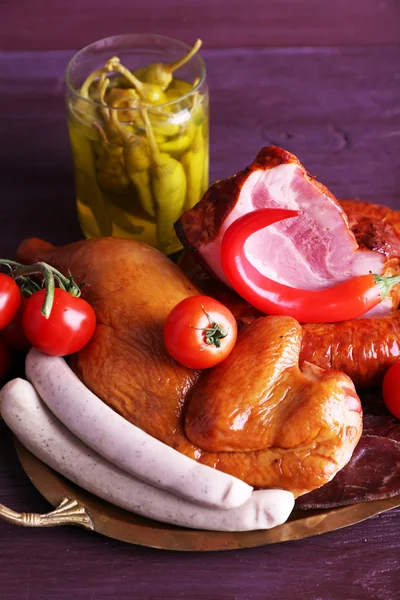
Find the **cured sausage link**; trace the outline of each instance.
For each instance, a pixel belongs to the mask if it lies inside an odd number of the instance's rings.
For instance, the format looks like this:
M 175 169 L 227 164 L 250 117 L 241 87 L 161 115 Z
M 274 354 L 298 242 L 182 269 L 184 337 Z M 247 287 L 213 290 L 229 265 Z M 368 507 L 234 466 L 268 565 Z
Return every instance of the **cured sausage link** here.
M 380 385 L 384 375 L 388 368 L 400 359 L 400 311 L 396 311 L 385 317 L 367 318 L 327 324 L 303 324 L 303 337 L 300 358 L 300 362 L 307 361 L 327 370 L 332 369 L 342 371 L 349 375 L 356 387 L 360 389 Z

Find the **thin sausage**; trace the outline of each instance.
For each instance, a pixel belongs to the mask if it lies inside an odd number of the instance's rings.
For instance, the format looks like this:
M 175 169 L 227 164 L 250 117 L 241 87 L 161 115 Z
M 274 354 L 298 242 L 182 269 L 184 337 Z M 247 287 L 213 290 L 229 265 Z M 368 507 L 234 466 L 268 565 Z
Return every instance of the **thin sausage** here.
M 28 354 L 26 360 L 26 375 L 50 410 L 61 420 L 64 425 L 86 444 L 112 463 L 144 481 L 198 504 L 220 508 L 230 509 L 241 505 L 250 498 L 252 487 L 235 477 L 201 464 L 154 438 L 122 417 L 105 404 L 82 383 L 62 358 L 48 356 L 33 348 Z
M 86 446 L 61 424 L 40 399 L 32 384 L 22 379 L 15 379 L 7 384 L 0 392 L 0 405 L 1 413 L 6 423 L 25 446 L 36 456 L 48 465 L 75 483 L 105 500 L 137 514 L 164 522 L 191 528 L 221 531 L 242 531 L 271 528 L 286 521 L 294 506 L 294 498 L 292 494 L 283 490 L 267 490 L 253 492 L 250 498 L 242 506 L 229 510 L 210 508 L 196 505 L 134 478 L 108 462 Z

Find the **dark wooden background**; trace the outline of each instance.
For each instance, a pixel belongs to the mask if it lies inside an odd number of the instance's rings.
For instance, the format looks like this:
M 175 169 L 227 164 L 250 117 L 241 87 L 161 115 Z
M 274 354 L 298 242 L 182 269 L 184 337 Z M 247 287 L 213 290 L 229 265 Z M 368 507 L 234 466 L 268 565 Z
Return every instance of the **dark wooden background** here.
M 63 77 L 65 65 L 76 49 L 107 35 L 128 32 L 152 32 L 176 37 L 190 43 L 197 37 L 202 37 L 211 93 L 211 181 L 231 174 L 250 162 L 261 146 L 272 142 L 291 151 L 339 197 L 356 197 L 400 208 L 400 3 L 396 0 L 202 0 L 113 0 L 50 1 L 2 0 L 0 24 L 0 144 L 1 218 L 0 255 L 11 257 L 25 236 L 38 235 L 60 244 L 82 237 L 76 219 L 71 163 L 65 119 Z M 397 600 L 400 596 L 400 511 L 396 510 L 344 530 L 301 541 L 237 552 L 196 554 L 166 552 L 130 546 L 73 528 L 25 530 L 0 522 L 0 600 L 123 600 L 127 599 L 290 600 L 296 597 L 315 600 Z M 45 511 L 49 507 L 34 489 L 19 466 L 8 430 L 0 423 L 0 502 L 17 510 Z

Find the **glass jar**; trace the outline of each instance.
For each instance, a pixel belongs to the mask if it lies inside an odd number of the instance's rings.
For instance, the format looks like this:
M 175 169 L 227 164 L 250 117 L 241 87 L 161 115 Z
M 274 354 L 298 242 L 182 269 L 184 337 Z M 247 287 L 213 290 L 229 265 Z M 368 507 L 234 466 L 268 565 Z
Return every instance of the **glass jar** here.
M 107 38 L 96 42 L 79 51 L 71 60 L 66 69 L 68 124 L 74 164 L 77 210 L 82 231 L 86 237 L 112 236 L 129 238 L 152 245 L 168 255 L 181 247 L 172 227 L 181 214 L 199 201 L 208 186 L 208 136 L 209 132 L 208 95 L 204 62 L 197 52 L 177 68 L 173 63 L 187 54 L 191 49 L 182 42 L 162 36 L 127 34 Z M 161 63 L 165 65 L 148 68 L 148 64 Z

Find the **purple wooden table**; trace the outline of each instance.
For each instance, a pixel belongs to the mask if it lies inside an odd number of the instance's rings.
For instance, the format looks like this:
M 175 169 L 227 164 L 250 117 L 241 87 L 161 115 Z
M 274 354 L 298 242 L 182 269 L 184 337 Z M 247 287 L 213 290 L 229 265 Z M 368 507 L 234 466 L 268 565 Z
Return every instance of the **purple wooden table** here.
M 261 146 L 272 142 L 298 154 L 304 165 L 340 197 L 365 199 L 400 209 L 400 46 L 400 6 L 397 0 L 334 0 L 329 3 L 316 0 L 202 0 L 97 1 L 29 2 L 20 0 L 3 4 L 0 32 L 1 47 L 0 112 L 2 138 L 0 165 L 2 187 L 0 255 L 12 257 L 21 239 L 34 234 L 59 244 L 81 238 L 74 205 L 74 190 L 63 100 L 63 70 L 75 49 L 106 35 L 127 32 L 156 32 L 192 42 L 198 36 L 204 40 L 211 93 L 211 181 L 231 174 L 251 161 Z M 400 510 L 394 510 L 353 527 L 306 540 L 238 552 L 199 554 L 174 553 L 130 546 L 75 528 L 27 530 L 1 522 L 0 596 L 1 600 L 123 600 L 128 599 L 291 600 L 295 597 L 316 600 L 395 600 L 400 598 Z M 44 512 L 49 508 L 24 475 L 16 457 L 9 431 L 0 423 L 0 502 L 14 509 Z

